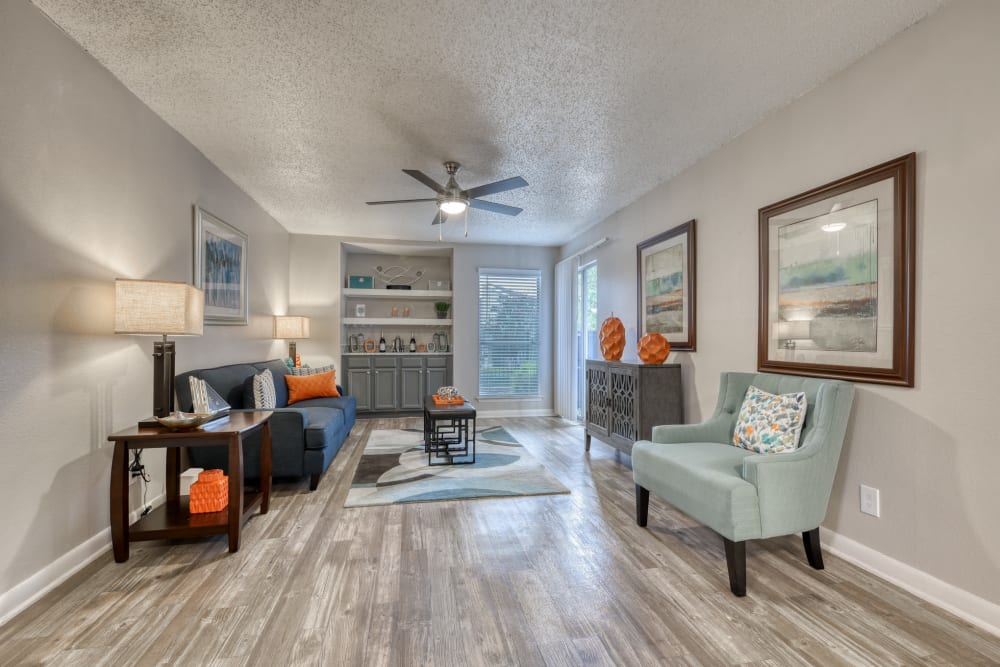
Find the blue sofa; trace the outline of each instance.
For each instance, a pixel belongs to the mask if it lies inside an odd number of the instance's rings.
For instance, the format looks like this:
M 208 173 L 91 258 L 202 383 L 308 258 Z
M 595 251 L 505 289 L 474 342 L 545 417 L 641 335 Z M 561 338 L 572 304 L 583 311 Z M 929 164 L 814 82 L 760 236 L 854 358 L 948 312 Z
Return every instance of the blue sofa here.
M 338 386 L 341 397 L 307 399 L 288 406 L 288 391 L 284 377 L 289 370 L 281 359 L 262 362 L 235 364 L 189 371 L 176 376 L 177 410 L 192 411 L 189 377 L 193 376 L 204 380 L 235 410 L 253 410 L 252 377 L 266 369 L 272 370 L 276 392 L 276 408 L 270 422 L 272 438 L 272 477 L 295 477 L 310 476 L 310 490 L 316 490 L 321 476 L 327 469 L 355 424 L 356 398 L 343 396 L 344 390 Z M 191 448 L 189 452 L 192 464 L 206 469 L 227 467 L 225 448 Z M 244 467 L 246 478 L 260 478 L 259 438 L 258 434 L 248 439 L 244 454 Z

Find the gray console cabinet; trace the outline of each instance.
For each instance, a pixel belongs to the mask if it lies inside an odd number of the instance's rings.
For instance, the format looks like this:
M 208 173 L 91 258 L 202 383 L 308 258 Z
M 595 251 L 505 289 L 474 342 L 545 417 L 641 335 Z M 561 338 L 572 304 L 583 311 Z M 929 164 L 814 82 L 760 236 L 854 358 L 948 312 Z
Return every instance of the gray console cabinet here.
M 587 397 L 586 406 L 585 449 L 589 451 L 592 437 L 596 437 L 602 441 L 629 455 L 635 440 L 650 439 L 653 425 L 683 423 L 683 399 L 680 364 L 665 364 L 653 365 L 595 360 L 586 360 Z
M 345 389 L 347 394 L 356 398 L 358 412 L 393 412 L 422 410 L 425 395 L 436 392 L 439 387 L 451 384 L 452 370 L 451 357 L 444 355 L 409 355 L 386 354 L 382 355 L 350 355 L 343 358 L 347 382 Z

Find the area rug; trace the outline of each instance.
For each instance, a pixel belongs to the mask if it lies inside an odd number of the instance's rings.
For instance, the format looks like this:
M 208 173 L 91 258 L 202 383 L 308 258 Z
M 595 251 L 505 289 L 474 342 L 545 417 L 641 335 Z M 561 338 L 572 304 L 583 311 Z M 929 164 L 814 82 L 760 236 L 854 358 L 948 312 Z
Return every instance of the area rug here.
M 344 507 L 354 507 L 478 498 L 527 496 L 570 493 L 519 442 L 502 427 L 493 427 L 477 432 L 476 464 L 429 466 L 423 446 L 423 432 L 415 430 L 376 430 L 371 433 L 355 474 Z

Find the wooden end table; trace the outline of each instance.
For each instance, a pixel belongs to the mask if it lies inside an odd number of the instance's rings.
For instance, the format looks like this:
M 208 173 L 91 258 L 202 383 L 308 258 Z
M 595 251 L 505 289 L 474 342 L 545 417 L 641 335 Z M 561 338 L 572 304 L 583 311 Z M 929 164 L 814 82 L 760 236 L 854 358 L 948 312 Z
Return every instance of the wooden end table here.
M 242 525 L 259 505 L 261 514 L 268 513 L 271 483 L 271 454 L 270 411 L 236 412 L 195 429 L 174 431 L 161 427 L 131 427 L 110 435 L 108 439 L 114 442 L 110 489 L 110 508 L 113 551 L 116 562 L 126 562 L 129 557 L 129 543 L 133 541 L 183 538 L 217 534 L 228 534 L 230 553 L 239 550 Z M 228 507 L 217 512 L 190 515 L 187 497 L 180 497 L 180 459 L 181 447 L 228 446 Z M 166 503 L 129 526 L 129 476 L 128 449 L 166 448 Z M 243 480 L 243 442 L 245 437 L 261 430 L 261 476 L 258 490 L 245 490 Z

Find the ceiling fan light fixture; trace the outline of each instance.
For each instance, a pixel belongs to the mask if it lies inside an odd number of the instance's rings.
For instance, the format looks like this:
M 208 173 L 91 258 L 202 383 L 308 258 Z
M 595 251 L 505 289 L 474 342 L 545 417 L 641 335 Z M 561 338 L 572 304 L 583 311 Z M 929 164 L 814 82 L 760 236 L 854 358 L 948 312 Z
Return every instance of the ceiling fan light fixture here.
M 440 210 L 444 213 L 450 215 L 460 214 L 466 210 L 467 206 L 467 202 L 457 198 L 451 199 L 442 200 L 439 204 Z

